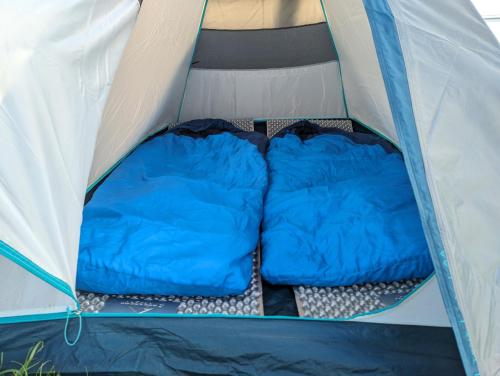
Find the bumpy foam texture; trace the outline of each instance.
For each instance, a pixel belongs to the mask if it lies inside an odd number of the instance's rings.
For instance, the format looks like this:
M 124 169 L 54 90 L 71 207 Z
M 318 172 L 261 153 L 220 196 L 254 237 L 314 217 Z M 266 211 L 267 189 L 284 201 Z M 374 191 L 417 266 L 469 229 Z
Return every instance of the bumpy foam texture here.
M 330 120 L 324 119 L 318 119 L 316 120 L 309 120 L 310 122 L 318 125 L 322 127 L 331 128 L 336 128 L 342 130 L 346 132 L 353 132 L 352 121 L 347 119 L 334 119 Z M 276 134 L 283 129 L 297 122 L 299 120 L 287 119 L 276 119 L 267 121 L 267 134 L 268 138 L 272 138 Z
M 253 255 L 253 265 L 251 283 L 245 292 L 241 295 L 221 297 L 194 297 L 147 295 L 110 295 L 81 291 L 77 291 L 77 296 L 82 311 L 88 313 L 115 313 L 120 312 L 141 314 L 148 313 L 193 314 L 216 314 L 239 315 L 263 315 L 262 285 L 259 271 L 260 269 L 259 252 L 255 251 Z
M 298 309 L 300 316 L 314 318 L 348 319 L 360 314 L 368 313 L 390 307 L 403 299 L 418 288 L 422 282 L 422 279 L 411 279 L 402 281 L 371 284 L 369 283 L 349 286 L 331 287 L 318 287 L 302 286 L 294 287 L 294 291 Z

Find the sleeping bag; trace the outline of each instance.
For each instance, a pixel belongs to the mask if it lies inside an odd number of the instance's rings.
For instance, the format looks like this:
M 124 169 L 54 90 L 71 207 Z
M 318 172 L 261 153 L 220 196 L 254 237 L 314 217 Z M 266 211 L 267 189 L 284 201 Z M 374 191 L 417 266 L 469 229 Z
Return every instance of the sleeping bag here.
M 307 122 L 302 122 L 284 130 L 271 140 L 267 155 L 270 172 L 270 186 L 266 197 L 262 239 L 263 255 L 262 276 L 271 283 L 279 284 L 323 286 L 338 286 L 369 282 L 382 282 L 428 276 L 433 269 L 412 190 L 402 157 L 392 145 L 374 135 L 358 133 L 347 133 L 339 130 L 322 128 Z
M 77 274 L 77 288 L 88 291 L 119 294 L 141 294 L 221 296 L 243 293 L 250 281 L 252 272 L 252 254 L 258 243 L 263 207 L 263 195 L 267 185 L 267 171 L 263 153 L 266 141 L 265 136 L 252 132 L 244 132 L 223 120 L 207 120 L 185 123 L 142 144 L 119 165 L 96 190 L 84 209 Z

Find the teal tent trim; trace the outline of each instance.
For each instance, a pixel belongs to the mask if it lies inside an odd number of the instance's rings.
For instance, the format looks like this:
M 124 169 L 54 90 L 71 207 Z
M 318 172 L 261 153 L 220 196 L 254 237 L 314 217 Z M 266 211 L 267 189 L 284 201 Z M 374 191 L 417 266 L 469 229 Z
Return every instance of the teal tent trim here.
M 70 286 L 65 282 L 49 273 L 3 241 L 0 240 L 0 254 L 28 271 L 39 278 L 48 283 L 63 293 L 69 296 L 75 302 L 77 307 L 79 306 L 78 302 Z
M 441 292 L 458 344 L 467 374 L 474 374 L 478 373 L 476 360 L 473 354 L 470 342 L 461 311 L 458 304 L 446 255 L 441 237 L 427 180 L 413 109 L 406 68 L 400 42 L 393 14 L 386 0 L 363 0 L 374 40 L 378 59 L 381 69 L 394 121 L 418 205 L 423 225 Z

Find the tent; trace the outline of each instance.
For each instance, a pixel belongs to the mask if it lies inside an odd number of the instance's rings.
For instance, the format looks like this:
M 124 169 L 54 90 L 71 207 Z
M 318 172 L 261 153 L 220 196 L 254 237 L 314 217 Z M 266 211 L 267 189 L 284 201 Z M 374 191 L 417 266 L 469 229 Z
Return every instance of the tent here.
M 0 352 L 17 357 L 37 338 L 47 341 L 46 355 L 67 372 L 83 371 L 104 372 L 133 370 L 151 374 L 163 369 L 186 374 L 199 373 L 343 373 L 421 372 L 464 372 L 453 361 L 451 326 L 466 374 L 494 375 L 500 373 L 500 242 L 496 231 L 500 222 L 499 186 L 500 46 L 469 0 L 414 1 L 410 0 L 208 0 L 106 0 L 102 1 L 72 0 L 44 2 L 24 0 L 0 2 L 0 180 Z M 435 275 L 413 296 L 392 309 L 345 322 L 284 317 L 176 317 L 166 314 L 80 314 L 74 286 L 82 211 L 86 194 L 147 136 L 180 121 L 209 117 L 232 119 L 349 119 L 397 145 L 403 152 L 435 268 Z M 64 345 L 62 332 L 70 342 L 81 330 L 80 341 L 73 347 Z

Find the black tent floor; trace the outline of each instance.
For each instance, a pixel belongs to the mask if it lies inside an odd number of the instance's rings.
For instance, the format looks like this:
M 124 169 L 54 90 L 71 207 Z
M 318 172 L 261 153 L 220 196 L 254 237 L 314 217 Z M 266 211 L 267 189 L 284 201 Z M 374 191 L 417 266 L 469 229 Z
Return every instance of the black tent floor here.
M 142 317 L 138 318 L 122 317 L 84 317 L 81 337 L 76 345 L 71 347 L 65 344 L 63 336 L 65 321 L 59 320 L 0 325 L 0 350 L 4 357 L 4 368 L 11 361 L 22 361 L 29 347 L 41 339 L 46 344 L 39 360 L 49 360 L 62 374 L 197 375 L 425 375 L 464 375 L 452 330 L 448 328 L 439 328 L 347 322 L 334 322 L 291 319 L 195 318 L 181 317 L 167 318 Z M 73 337 L 77 320 L 72 319 L 68 336 Z

